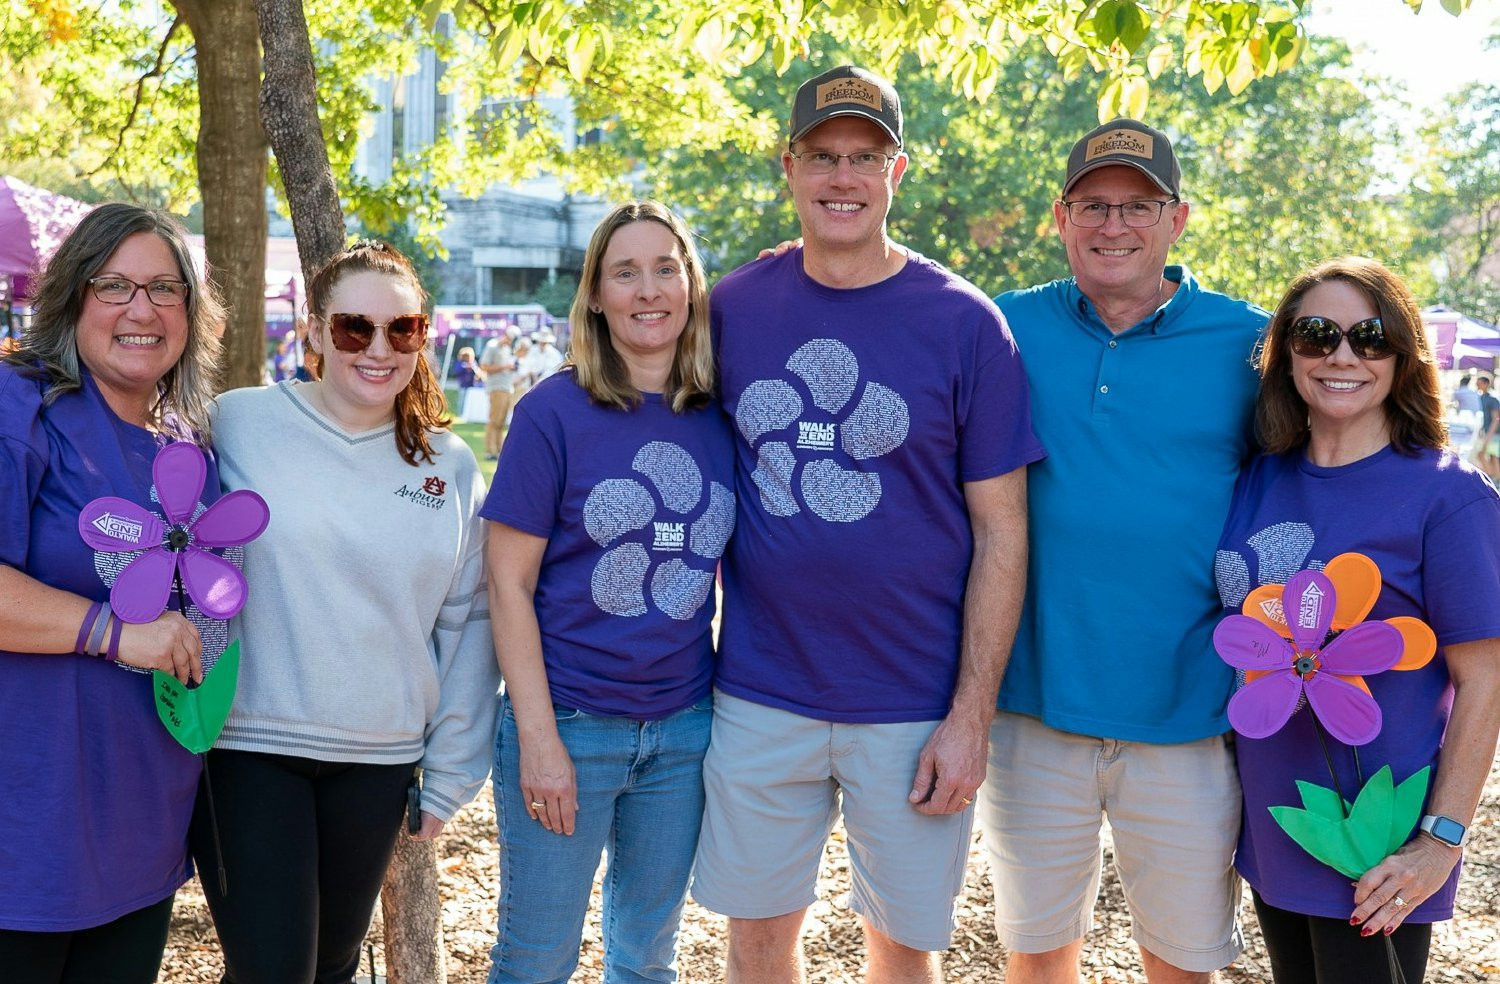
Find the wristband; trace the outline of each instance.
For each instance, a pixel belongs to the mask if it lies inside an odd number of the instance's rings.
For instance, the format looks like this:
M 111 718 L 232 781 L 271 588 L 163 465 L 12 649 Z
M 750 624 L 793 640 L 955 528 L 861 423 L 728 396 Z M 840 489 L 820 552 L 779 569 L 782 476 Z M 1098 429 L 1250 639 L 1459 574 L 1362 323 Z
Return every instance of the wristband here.
M 111 663 L 118 661 L 120 640 L 124 621 L 116 615 L 113 622 L 107 650 L 103 656 Z
M 89 609 L 80 626 L 73 652 L 82 655 L 87 655 L 86 644 L 102 608 L 102 602 L 94 602 Z
M 1423 817 L 1419 825 L 1419 829 L 1445 844 L 1454 847 L 1462 847 L 1465 843 L 1467 831 L 1466 826 L 1449 817 L 1429 814 Z
M 92 629 L 86 648 L 86 655 L 102 655 L 106 632 L 112 613 L 109 603 L 104 601 L 101 605 L 101 614 Z

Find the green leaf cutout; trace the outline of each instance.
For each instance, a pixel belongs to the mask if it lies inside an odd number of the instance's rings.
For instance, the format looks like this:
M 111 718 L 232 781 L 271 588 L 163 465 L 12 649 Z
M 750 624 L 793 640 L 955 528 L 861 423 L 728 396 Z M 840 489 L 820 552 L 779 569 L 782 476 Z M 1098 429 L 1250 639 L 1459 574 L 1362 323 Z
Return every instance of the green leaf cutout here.
M 1358 878 L 1366 868 L 1361 866 L 1361 859 L 1346 820 L 1333 820 L 1289 806 L 1277 806 L 1268 808 L 1274 819 L 1291 838 L 1316 859 L 1351 878 Z
M 1346 818 L 1338 792 L 1308 783 L 1297 783 L 1306 810 L 1288 806 L 1270 806 L 1269 811 L 1280 827 L 1310 855 L 1352 879 L 1361 876 L 1405 843 L 1415 826 L 1426 795 L 1430 766 L 1414 774 L 1395 788 L 1392 784 L 1392 771 L 1388 765 L 1381 768 L 1362 788 Z
M 173 676 L 161 671 L 153 671 L 155 703 L 160 720 L 176 741 L 191 752 L 202 753 L 210 748 L 221 732 L 233 701 L 236 688 L 240 659 L 240 642 L 236 640 L 229 645 L 199 686 L 190 690 Z
M 1336 791 L 1299 779 L 1296 783 L 1305 809 L 1328 819 L 1341 819 L 1347 815 L 1348 804 L 1344 803 Z
M 1410 776 L 1395 789 L 1395 799 L 1387 841 L 1387 855 L 1397 850 L 1410 839 L 1418 823 L 1426 797 L 1431 769 L 1430 765 Z

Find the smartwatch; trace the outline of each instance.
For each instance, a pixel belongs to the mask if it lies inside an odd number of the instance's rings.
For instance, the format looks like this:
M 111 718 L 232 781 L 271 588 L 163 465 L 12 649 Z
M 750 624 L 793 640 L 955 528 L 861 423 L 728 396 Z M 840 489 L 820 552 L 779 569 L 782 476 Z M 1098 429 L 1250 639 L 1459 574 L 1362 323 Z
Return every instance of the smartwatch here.
M 1427 815 L 1422 818 L 1419 826 L 1420 830 L 1429 834 L 1439 841 L 1454 847 L 1462 847 L 1466 836 L 1466 826 L 1448 817 L 1439 815 Z

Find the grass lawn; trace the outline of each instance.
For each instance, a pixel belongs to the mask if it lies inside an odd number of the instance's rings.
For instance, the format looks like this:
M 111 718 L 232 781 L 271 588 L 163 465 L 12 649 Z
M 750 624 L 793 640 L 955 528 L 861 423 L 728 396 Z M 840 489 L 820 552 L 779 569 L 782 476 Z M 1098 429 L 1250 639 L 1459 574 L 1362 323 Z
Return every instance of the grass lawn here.
M 462 438 L 469 446 L 478 460 L 487 486 L 492 479 L 496 462 L 484 460 L 484 435 L 485 425 L 480 423 L 469 423 L 456 420 L 452 427 L 453 432 Z
M 487 487 L 493 478 L 496 462 L 485 460 L 484 437 L 485 424 L 465 422 L 461 417 L 458 404 L 459 395 L 456 388 L 449 387 L 445 390 L 449 411 L 453 418 L 452 431 L 464 440 L 473 452 L 478 461 Z

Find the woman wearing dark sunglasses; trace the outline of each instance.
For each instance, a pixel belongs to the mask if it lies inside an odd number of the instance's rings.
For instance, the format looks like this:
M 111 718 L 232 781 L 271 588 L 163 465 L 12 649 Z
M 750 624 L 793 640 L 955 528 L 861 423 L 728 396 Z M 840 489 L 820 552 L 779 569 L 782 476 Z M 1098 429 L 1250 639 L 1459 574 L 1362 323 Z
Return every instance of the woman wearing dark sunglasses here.
M 1251 886 L 1277 984 L 1422 981 L 1434 922 L 1451 918 L 1465 829 L 1470 824 L 1493 758 L 1500 717 L 1500 498 L 1484 478 L 1448 448 L 1434 357 L 1413 296 L 1399 278 L 1374 260 L 1352 257 L 1325 262 L 1294 280 L 1270 322 L 1257 357 L 1261 379 L 1256 422 L 1265 453 L 1242 474 L 1215 563 L 1225 607 L 1237 611 L 1250 591 L 1353 551 L 1376 562 L 1382 582 L 1366 621 L 1408 616 L 1423 620 L 1436 633 L 1437 656 L 1420 668 L 1367 673 L 1362 684 L 1380 710 L 1379 731 L 1365 744 L 1344 744 L 1329 734 L 1305 702 L 1270 736 L 1236 740 L 1244 797 L 1244 821 L 1236 865 Z M 1278 824 L 1269 807 L 1304 805 L 1297 782 L 1337 789 L 1350 802 L 1384 765 L 1396 784 L 1432 767 L 1421 811 L 1403 823 L 1404 844 L 1355 881 L 1308 855 Z M 1391 944 L 1399 967 L 1387 962 Z M 1408 640 L 1402 652 L 1423 648 Z
M 308 283 L 310 366 L 316 379 L 223 394 L 214 421 L 226 488 L 253 488 L 268 500 L 275 518 L 245 557 L 251 600 L 236 621 L 244 652 L 238 695 L 209 763 L 229 891 L 207 878 L 204 887 L 223 949 L 227 981 L 237 984 L 304 984 L 349 981 L 398 832 L 414 767 L 422 770 L 418 839 L 431 838 L 478 789 L 488 772 L 498 684 L 483 586 L 482 478 L 472 452 L 448 428 L 447 407 L 424 350 L 429 325 L 423 290 L 408 259 L 386 244 L 360 241 L 332 259 Z M 213 846 L 202 803 L 194 824 L 194 852 L 207 863 Z
M 712 722 L 714 572 L 734 524 L 733 453 L 728 425 L 716 402 L 704 273 L 690 235 L 678 217 L 656 201 L 618 205 L 600 222 L 588 246 L 572 318 L 571 364 L 543 380 L 518 404 L 483 511 L 489 523 L 490 592 L 496 647 L 507 683 L 495 753 L 494 788 L 501 843 L 499 929 L 489 984 L 565 982 L 575 969 L 595 871 L 605 854 L 603 964 L 606 981 L 675 981 L 675 946 L 704 803 L 701 766 Z

